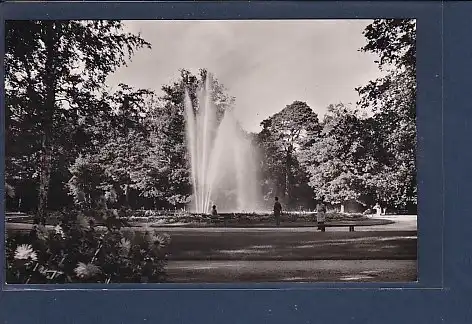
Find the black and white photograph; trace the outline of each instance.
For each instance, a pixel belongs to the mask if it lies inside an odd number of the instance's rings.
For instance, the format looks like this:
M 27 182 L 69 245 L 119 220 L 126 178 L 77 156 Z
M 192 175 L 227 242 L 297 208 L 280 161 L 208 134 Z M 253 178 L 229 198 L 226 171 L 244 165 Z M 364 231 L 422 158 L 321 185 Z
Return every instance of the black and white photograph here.
M 5 267 L 7 284 L 232 283 L 341 282 L 417 282 L 417 246 L 416 19 L 378 19 L 280 20 L 5 20 L 4 92 L 5 108 Z

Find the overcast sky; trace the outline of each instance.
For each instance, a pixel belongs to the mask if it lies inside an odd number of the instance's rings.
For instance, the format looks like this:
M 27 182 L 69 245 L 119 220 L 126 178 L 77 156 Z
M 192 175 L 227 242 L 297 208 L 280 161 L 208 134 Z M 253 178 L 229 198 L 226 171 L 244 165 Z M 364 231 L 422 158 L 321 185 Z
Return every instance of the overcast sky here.
M 143 38 L 152 44 L 152 50 L 145 49 L 138 51 L 129 66 L 121 69 L 109 78 L 108 83 L 113 88 L 120 82 L 139 88 L 148 88 L 160 92 L 161 86 L 177 79 L 181 68 L 196 71 L 200 68 L 206 68 L 216 76 L 228 89 L 230 94 L 236 97 L 236 110 L 243 127 L 250 131 L 257 131 L 262 120 L 279 111 L 295 100 L 306 101 L 311 108 L 322 117 L 328 105 L 341 102 L 346 103 L 355 103 L 358 97 L 354 89 L 380 75 L 373 55 L 357 51 L 366 42 L 362 32 L 370 20 L 287 20 L 283 21 L 267 20 L 264 21 L 127 21 L 126 26 L 131 32 L 140 32 Z

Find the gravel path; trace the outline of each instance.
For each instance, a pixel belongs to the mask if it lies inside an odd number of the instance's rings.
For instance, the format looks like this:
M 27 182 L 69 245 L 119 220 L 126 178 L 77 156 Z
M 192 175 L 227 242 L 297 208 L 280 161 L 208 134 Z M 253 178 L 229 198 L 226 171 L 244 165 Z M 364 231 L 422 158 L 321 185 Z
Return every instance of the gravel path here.
M 417 280 L 416 261 L 410 260 L 318 260 L 314 261 L 259 261 L 255 262 L 247 261 L 178 261 L 170 262 L 168 266 L 169 282 L 188 283 L 192 282 L 205 283 L 252 282 L 359 282 L 409 282 Z

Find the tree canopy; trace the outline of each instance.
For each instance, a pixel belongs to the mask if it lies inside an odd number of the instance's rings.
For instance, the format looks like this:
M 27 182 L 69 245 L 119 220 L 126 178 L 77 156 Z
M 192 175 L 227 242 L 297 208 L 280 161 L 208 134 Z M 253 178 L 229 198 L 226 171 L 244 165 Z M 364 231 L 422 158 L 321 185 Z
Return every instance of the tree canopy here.
M 5 86 L 6 118 L 6 177 L 12 179 L 14 184 L 29 182 L 28 187 L 38 187 L 39 201 L 37 207 L 38 217 L 44 219 L 48 201 L 52 173 L 62 172 L 61 167 L 73 160 L 75 155 L 88 146 L 90 137 L 84 132 L 99 119 L 106 119 L 111 111 L 105 99 L 104 84 L 107 76 L 126 63 L 137 49 L 152 46 L 138 35 L 123 32 L 122 22 L 113 20 L 81 21 L 61 21 L 45 20 L 43 21 L 6 21 Z
M 357 89 L 360 95 L 359 105 L 365 108 L 369 107 L 374 110 L 374 118 L 381 127 L 379 134 L 382 139 L 384 147 L 390 160 L 386 163 L 383 174 L 380 178 L 384 200 L 388 205 L 405 208 L 415 206 L 417 201 L 416 168 L 416 32 L 416 22 L 412 19 L 377 19 L 367 27 L 364 33 L 368 43 L 360 50 L 375 53 L 380 56 L 379 68 L 386 71 L 386 75 L 371 82 L 365 86 Z
M 304 102 L 299 101 L 295 101 L 279 112 L 266 119 L 261 122 L 262 129 L 259 135 L 259 140 L 260 146 L 263 156 L 262 169 L 263 167 L 263 184 L 266 197 L 281 196 L 282 199 L 288 206 L 293 208 L 296 202 L 296 197 L 304 191 L 303 184 L 306 183 L 306 175 L 300 166 L 297 155 L 300 149 L 308 145 L 317 135 L 319 131 L 319 123 L 317 114 Z

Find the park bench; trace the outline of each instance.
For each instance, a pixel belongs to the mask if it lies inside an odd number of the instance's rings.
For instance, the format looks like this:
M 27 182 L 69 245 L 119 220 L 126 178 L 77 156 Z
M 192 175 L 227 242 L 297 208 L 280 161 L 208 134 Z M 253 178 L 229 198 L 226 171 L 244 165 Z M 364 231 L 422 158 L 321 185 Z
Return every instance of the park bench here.
M 318 226 L 321 227 L 321 231 L 324 232 L 325 232 L 326 227 L 347 227 L 349 228 L 349 232 L 354 232 L 355 230 L 355 226 L 366 226 L 358 222 L 349 222 L 343 221 L 345 222 L 338 222 L 326 223 Z

